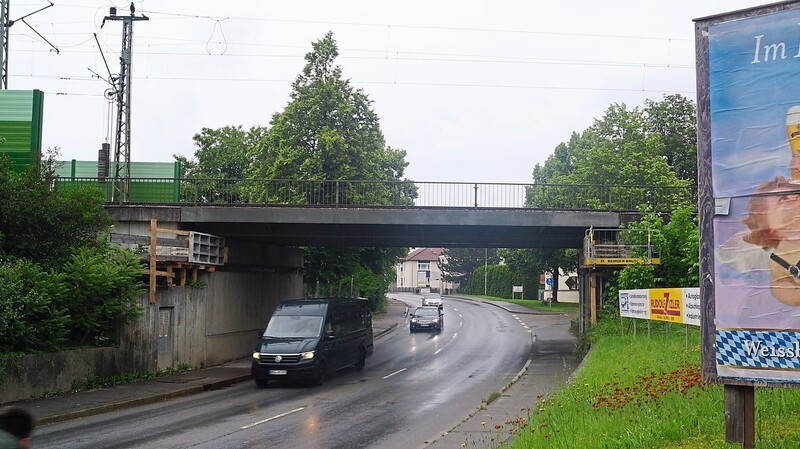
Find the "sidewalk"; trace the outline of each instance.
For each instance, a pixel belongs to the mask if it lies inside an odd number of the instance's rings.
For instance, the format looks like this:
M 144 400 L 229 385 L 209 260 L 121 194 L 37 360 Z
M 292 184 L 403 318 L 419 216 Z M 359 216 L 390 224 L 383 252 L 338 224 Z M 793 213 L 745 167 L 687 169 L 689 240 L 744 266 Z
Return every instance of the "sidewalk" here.
M 34 416 L 38 425 L 47 425 L 135 406 L 161 402 L 174 398 L 222 388 L 238 383 L 250 381 L 250 359 L 242 359 L 222 365 L 128 384 L 47 398 L 37 399 L 16 403 L 30 411 Z M 510 423 L 527 416 L 527 410 L 535 405 L 539 397 L 549 393 L 560 385 L 574 366 L 566 366 L 561 356 L 536 355 L 534 350 L 535 365 L 530 360 L 511 382 L 500 391 L 500 397 L 489 404 L 482 404 L 467 413 L 459 424 L 430 442 L 426 449 L 462 447 L 465 442 L 468 447 L 497 447 L 490 442 L 509 438 Z M 376 340 L 394 330 L 405 322 L 406 305 L 390 298 L 387 312 L 373 316 L 373 329 Z M 519 321 L 532 323 L 540 313 L 509 303 L 486 302 L 521 317 Z M 464 301 L 484 301 L 467 298 L 457 298 Z
M 562 351 L 565 346 L 542 341 L 535 341 L 528 361 L 515 377 L 499 391 L 500 397 L 488 404 L 482 404 L 471 410 L 463 420 L 448 432 L 444 432 L 437 438 L 425 447 L 425 449 L 448 449 L 464 447 L 473 448 L 491 448 L 498 447 L 500 442 L 511 440 L 513 436 L 512 432 L 519 431 L 519 424 L 527 419 L 530 410 L 535 408 L 538 401 L 560 388 L 578 366 L 578 360 L 565 360 Z M 452 297 L 460 300 L 480 302 L 501 308 L 517 316 L 520 322 L 529 325 L 535 331 L 534 323 L 537 315 L 570 315 L 562 312 L 535 311 L 516 304 L 499 301 L 486 301 L 481 299 L 464 297 Z M 567 324 L 561 331 L 559 339 L 572 340 Z M 551 349 L 558 346 L 556 352 Z

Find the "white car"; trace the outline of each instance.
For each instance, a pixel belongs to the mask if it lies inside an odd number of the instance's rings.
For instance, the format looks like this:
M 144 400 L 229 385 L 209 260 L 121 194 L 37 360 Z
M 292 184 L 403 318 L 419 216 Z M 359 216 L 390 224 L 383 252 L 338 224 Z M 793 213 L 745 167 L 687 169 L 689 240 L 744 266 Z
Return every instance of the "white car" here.
M 443 307 L 443 303 L 441 295 L 437 293 L 430 293 L 423 296 L 422 305 L 425 306 L 435 306 L 441 309 Z

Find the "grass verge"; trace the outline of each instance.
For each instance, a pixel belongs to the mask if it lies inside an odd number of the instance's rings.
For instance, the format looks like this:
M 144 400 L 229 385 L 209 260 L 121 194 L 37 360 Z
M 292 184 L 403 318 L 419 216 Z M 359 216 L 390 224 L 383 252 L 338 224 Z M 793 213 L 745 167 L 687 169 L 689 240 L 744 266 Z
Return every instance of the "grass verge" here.
M 504 434 L 500 441 L 513 437 L 508 446 L 514 449 L 531 448 L 677 448 L 691 449 L 708 448 L 742 448 L 740 443 L 725 443 L 723 386 L 704 384 L 700 379 L 699 329 L 674 325 L 653 323 L 651 333 L 640 332 L 634 337 L 626 323 L 617 318 L 601 322 L 593 331 L 591 352 L 572 381 L 551 397 L 540 399 L 528 409 L 528 418 L 509 422 L 497 429 Z M 800 389 L 756 388 L 756 448 L 800 448 Z
M 550 305 L 544 303 L 538 300 L 530 300 L 508 299 L 478 295 L 471 295 L 468 297 L 491 301 L 499 301 L 516 304 L 533 310 L 545 312 L 578 312 L 578 304 L 574 303 L 554 303 Z

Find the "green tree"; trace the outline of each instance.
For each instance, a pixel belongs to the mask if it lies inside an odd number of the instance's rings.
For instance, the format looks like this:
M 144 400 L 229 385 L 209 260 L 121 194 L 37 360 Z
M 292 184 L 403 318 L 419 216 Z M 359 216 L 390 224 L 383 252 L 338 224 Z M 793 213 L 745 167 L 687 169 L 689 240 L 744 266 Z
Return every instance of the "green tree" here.
M 660 154 L 675 173 L 679 179 L 689 181 L 689 185 L 693 186 L 697 184 L 697 159 L 696 108 L 693 102 L 680 94 L 665 95 L 662 101 L 645 100 L 645 131 L 658 135 L 661 142 Z
M 463 289 L 469 282 L 476 268 L 485 264 L 492 265 L 497 265 L 500 261 L 497 249 L 473 248 L 445 248 L 442 253 L 443 260 L 439 267 L 442 272 L 443 281 L 456 283 Z
M 662 210 L 669 210 L 687 202 L 691 197 L 688 187 L 696 182 L 688 166 L 696 165 L 693 128 L 694 120 L 694 108 L 692 103 L 681 96 L 669 96 L 660 102 L 647 101 L 644 111 L 637 108 L 630 109 L 624 104 L 612 104 L 595 123 L 581 133 L 573 133 L 568 142 L 559 144 L 543 164 L 537 164 L 533 170 L 534 181 L 538 184 L 565 185 L 616 185 L 624 187 L 610 191 L 587 192 L 584 196 L 576 197 L 574 190 L 553 187 L 528 189 L 526 202 L 529 208 L 555 204 L 589 207 L 621 207 L 630 208 L 647 202 Z M 528 255 L 516 257 L 534 268 L 552 273 L 557 283 L 558 267 L 568 271 L 576 266 L 578 261 L 577 249 L 557 250 L 521 250 Z M 678 186 L 674 191 L 654 189 L 646 186 Z M 641 266 L 642 274 L 649 269 Z
M 201 132 L 192 137 L 197 148 L 192 159 L 179 155 L 174 155 L 175 159 L 181 163 L 186 181 L 184 181 L 182 191 L 193 200 L 213 202 L 241 202 L 247 184 L 241 181 L 254 162 L 256 155 L 265 159 L 269 154 L 266 144 L 267 128 L 255 126 L 246 131 L 240 127 L 227 126 L 216 129 L 203 128 Z
M 369 200 L 372 204 L 400 205 L 409 204 L 416 194 L 402 178 L 407 165 L 405 152 L 387 145 L 369 98 L 361 89 L 356 89 L 343 77 L 341 68 L 335 64 L 339 51 L 331 32 L 312 44 L 313 50 L 306 55 L 306 65 L 293 84 L 289 102 L 284 110 L 272 117 L 265 144 L 255 156 L 254 162 L 246 171 L 251 178 L 274 180 L 286 179 L 339 182 L 338 189 L 329 189 L 322 182 L 310 183 L 298 190 L 290 183 L 280 184 L 269 192 L 261 185 L 252 187 L 247 194 L 255 201 L 273 195 L 296 202 L 311 204 L 322 202 L 331 205 L 335 200 L 356 202 Z M 338 248 L 306 248 L 304 276 L 307 288 L 312 295 L 335 293 L 359 272 L 364 282 L 364 291 L 375 291 L 374 285 L 384 285 L 382 295 L 388 286 L 387 279 L 391 276 L 393 263 L 404 254 L 404 249 Z M 369 188 L 341 181 L 365 181 L 386 181 L 387 184 L 370 184 Z M 371 280 L 357 267 L 367 267 L 376 278 Z
M 632 232 L 630 243 L 644 246 L 648 236 L 661 262 L 657 265 L 636 264 L 620 269 L 616 278 L 611 278 L 606 291 L 607 301 L 611 304 L 617 304 L 617 291 L 623 289 L 666 288 L 699 287 L 699 227 L 691 204 L 677 207 L 666 219 L 660 214 L 650 213 L 643 215 L 640 220 L 628 224 L 627 228 L 638 232 Z
M 371 108 L 371 101 L 363 91 L 352 86 L 349 80 L 343 78 L 342 69 L 334 64 L 339 54 L 335 40 L 330 32 L 322 39 L 313 43 L 313 50 L 306 55 L 306 65 L 293 84 L 289 102 L 284 111 L 273 116 L 267 138 L 269 153 L 259 155 L 251 173 L 257 179 L 272 179 L 337 180 L 401 181 L 406 167 L 405 151 L 386 146 L 377 115 Z M 370 201 L 380 204 L 408 204 L 414 195 L 402 184 L 396 184 L 396 188 L 372 186 L 368 191 L 351 184 L 345 184 L 336 194 L 355 199 L 371 194 Z M 310 201 L 330 200 L 335 192 L 327 190 L 307 191 L 302 193 Z M 263 189 L 253 192 L 258 197 L 264 197 Z M 304 198 L 292 198 L 296 202 Z
M 96 185 L 55 183 L 55 159 L 58 151 L 54 151 L 43 160 L 41 167 L 30 167 L 23 173 L 13 173 L 7 157 L 0 157 L 0 257 L 22 258 L 39 264 L 46 269 L 58 267 L 65 262 L 76 248 L 103 245 L 101 235 L 108 231 L 113 221 L 104 208 L 104 195 Z
M 515 278 L 523 280 L 524 291 L 532 293 L 538 291 L 539 283 L 539 278 L 542 273 L 551 273 L 554 285 L 559 285 L 561 270 L 567 273 L 574 272 L 578 267 L 578 249 L 541 248 L 526 248 L 520 249 L 502 250 L 501 255 L 504 261 L 510 268 Z M 553 289 L 552 302 L 558 302 L 558 288 Z

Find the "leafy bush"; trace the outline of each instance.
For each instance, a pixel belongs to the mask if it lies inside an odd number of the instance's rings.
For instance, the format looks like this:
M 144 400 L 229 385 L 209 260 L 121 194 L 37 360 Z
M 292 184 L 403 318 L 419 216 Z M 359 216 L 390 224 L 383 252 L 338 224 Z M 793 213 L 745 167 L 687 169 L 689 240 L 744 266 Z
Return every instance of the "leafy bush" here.
M 102 236 L 113 221 L 103 208 L 103 195 L 95 185 L 63 185 L 55 182 L 54 169 L 57 150 L 51 150 L 40 167 L 31 167 L 24 173 L 12 173 L 7 156 L 0 156 L 0 352 L 56 351 L 69 345 L 106 344 L 111 340 L 113 329 L 119 323 L 133 320 L 143 312 L 137 298 L 144 291 L 139 280 L 141 271 L 138 259 L 130 252 L 111 248 Z
M 137 318 L 143 312 L 137 298 L 145 291 L 138 279 L 141 273 L 140 261 L 130 252 L 109 247 L 103 248 L 84 247 L 78 250 L 64 266 L 62 276 L 67 293 L 62 301 L 71 313 L 72 318 L 69 324 L 70 340 L 79 345 L 87 344 L 92 338 L 96 344 L 101 345 L 111 340 L 111 333 L 118 320 L 128 322 Z
M 43 271 L 39 265 L 23 260 L 19 260 L 0 264 L 0 352 L 4 353 L 20 351 L 41 350 L 51 350 L 67 341 L 68 332 L 67 327 L 70 320 L 69 311 L 57 301 L 65 295 L 67 290 L 63 282 L 62 276 Z
M 486 267 L 480 266 L 475 269 L 464 290 L 465 294 L 480 295 L 484 295 L 502 298 L 512 298 L 512 287 L 515 285 L 522 285 L 525 292 L 526 296 L 531 295 L 528 299 L 537 297 L 538 286 L 526 281 L 521 273 L 513 272 L 508 265 L 490 265 Z

